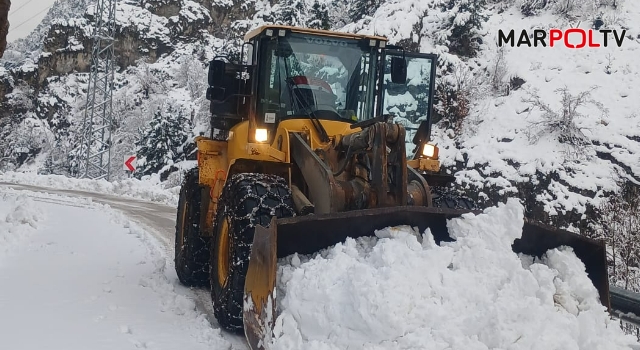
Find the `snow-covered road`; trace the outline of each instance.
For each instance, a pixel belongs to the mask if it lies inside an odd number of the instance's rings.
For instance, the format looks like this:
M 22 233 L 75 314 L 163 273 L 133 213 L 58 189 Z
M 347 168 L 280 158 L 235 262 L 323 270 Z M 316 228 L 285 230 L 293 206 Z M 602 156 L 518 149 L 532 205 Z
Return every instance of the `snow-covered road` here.
M 0 182 L 0 189 L 5 188 L 35 192 L 44 192 L 52 194 L 56 194 L 67 197 L 89 199 L 93 202 L 107 205 L 121 212 L 141 225 L 151 229 L 150 232 L 154 234 L 168 248 L 172 247 L 175 224 L 176 207 L 170 206 L 159 203 L 112 195 L 78 190 L 68 190 L 21 184 L 15 184 Z M 39 200 L 43 200 L 41 195 Z M 57 202 L 61 201 L 58 197 Z
M 207 290 L 190 290 L 179 285 L 172 264 L 172 240 L 175 210 L 168 206 L 99 194 L 46 189 L 30 186 L 0 186 L 0 302 L 0 348 L 9 350 L 26 349 L 179 349 L 247 349 L 243 338 L 220 331 L 210 316 L 210 300 Z
M 378 238 L 353 239 L 312 256 L 292 256 L 279 261 L 278 304 L 281 312 L 276 321 L 275 337 L 270 341 L 270 349 L 328 349 L 549 350 L 640 350 L 633 337 L 625 336 L 598 301 L 598 295 L 577 258 L 569 250 L 553 250 L 545 259 L 536 261 L 513 254 L 510 247 L 522 227 L 523 209 L 515 199 L 507 204 L 487 210 L 485 214 L 456 219 L 448 226 L 457 241 L 437 247 L 430 237 L 402 227 L 377 231 Z M 210 315 L 208 290 L 190 290 L 179 285 L 172 266 L 173 207 L 82 191 L 45 190 L 25 185 L 0 185 L 0 341 L 2 349 L 79 349 L 247 349 L 242 337 L 220 331 Z

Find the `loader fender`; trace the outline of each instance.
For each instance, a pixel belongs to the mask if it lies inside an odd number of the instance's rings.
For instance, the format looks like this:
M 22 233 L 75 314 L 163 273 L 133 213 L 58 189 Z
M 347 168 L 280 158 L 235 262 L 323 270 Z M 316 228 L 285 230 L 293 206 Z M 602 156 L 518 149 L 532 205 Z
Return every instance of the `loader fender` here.
M 272 161 L 267 161 L 250 159 L 240 158 L 231 163 L 227 172 L 227 178 L 231 178 L 234 175 L 241 174 L 254 173 L 274 175 L 288 180 L 290 172 L 291 164 Z

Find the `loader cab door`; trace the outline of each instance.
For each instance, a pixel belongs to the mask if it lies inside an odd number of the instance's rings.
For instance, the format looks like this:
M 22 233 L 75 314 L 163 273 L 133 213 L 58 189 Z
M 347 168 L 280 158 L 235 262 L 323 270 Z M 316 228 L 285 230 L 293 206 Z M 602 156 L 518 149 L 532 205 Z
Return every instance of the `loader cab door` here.
M 384 58 L 384 71 L 382 79 L 381 114 L 388 114 L 394 116 L 396 121 L 407 126 L 425 121 L 429 124 L 431 119 L 435 79 L 437 59 L 437 55 L 396 51 L 386 51 Z M 401 69 L 398 64 L 402 59 L 405 63 L 406 75 L 406 81 L 398 81 L 397 77 L 403 74 L 393 73 L 396 79 L 395 83 L 392 78 L 392 70 L 397 71 Z

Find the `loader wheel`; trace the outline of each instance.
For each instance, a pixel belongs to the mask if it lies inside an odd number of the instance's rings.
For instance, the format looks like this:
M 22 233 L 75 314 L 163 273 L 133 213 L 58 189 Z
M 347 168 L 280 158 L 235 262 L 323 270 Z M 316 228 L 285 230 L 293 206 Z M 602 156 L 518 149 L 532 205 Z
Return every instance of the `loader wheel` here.
M 209 255 L 210 237 L 201 237 L 199 233 L 200 219 L 201 195 L 201 188 L 198 183 L 198 168 L 190 169 L 185 176 L 180 193 L 176 224 L 175 251 L 175 266 L 176 272 L 181 283 L 188 286 L 206 286 L 209 282 Z
M 215 234 L 211 249 L 210 274 L 211 287 L 214 315 L 222 328 L 232 331 L 243 332 L 243 318 L 242 314 L 244 287 L 251 247 L 256 225 L 269 226 L 273 215 L 279 218 L 294 216 L 294 206 L 290 190 L 286 181 L 279 177 L 271 175 L 246 173 L 234 175 L 226 184 L 220 199 L 215 226 Z
M 471 210 L 477 209 L 477 207 L 473 200 L 456 192 L 454 189 L 445 187 L 437 187 L 433 186 L 435 187 L 431 187 L 433 207 L 454 209 Z

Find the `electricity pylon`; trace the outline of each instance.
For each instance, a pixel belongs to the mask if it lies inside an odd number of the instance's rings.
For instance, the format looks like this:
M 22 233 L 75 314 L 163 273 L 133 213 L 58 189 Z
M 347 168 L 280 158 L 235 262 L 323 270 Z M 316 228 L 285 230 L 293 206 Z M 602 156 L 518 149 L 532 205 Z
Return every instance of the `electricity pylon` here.
M 95 15 L 95 25 L 92 35 L 91 67 L 87 92 L 87 101 L 85 110 L 83 128 L 82 153 L 79 166 L 78 177 L 84 178 L 109 180 L 111 137 L 113 122 L 112 97 L 115 67 L 114 56 L 115 26 L 115 18 L 116 0 L 97 0 Z

